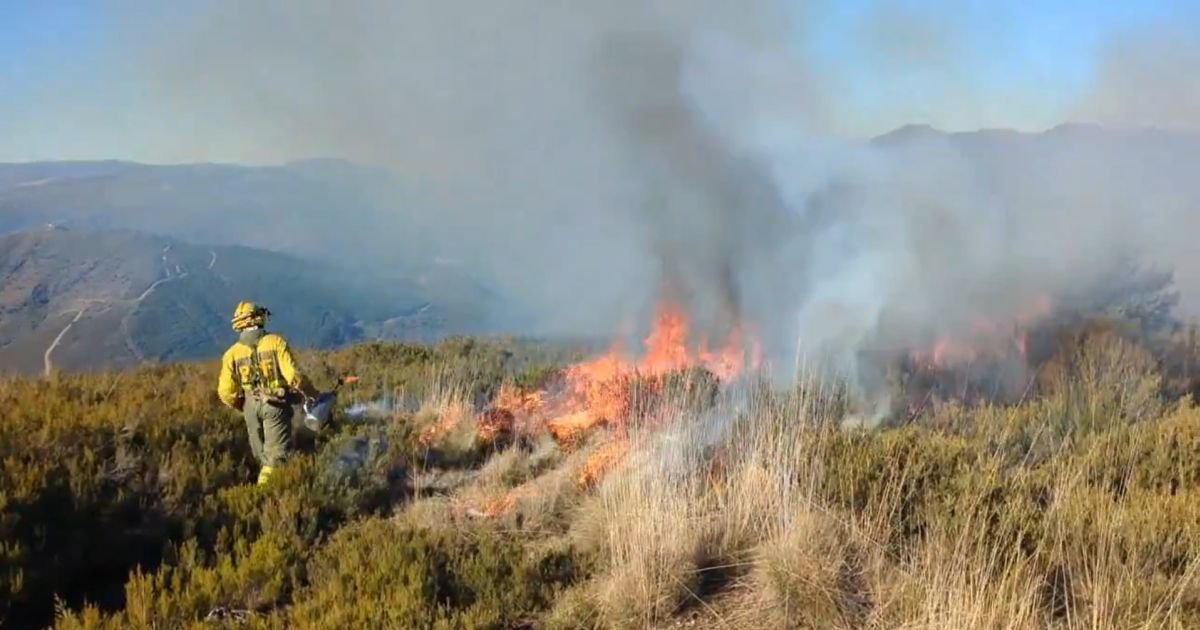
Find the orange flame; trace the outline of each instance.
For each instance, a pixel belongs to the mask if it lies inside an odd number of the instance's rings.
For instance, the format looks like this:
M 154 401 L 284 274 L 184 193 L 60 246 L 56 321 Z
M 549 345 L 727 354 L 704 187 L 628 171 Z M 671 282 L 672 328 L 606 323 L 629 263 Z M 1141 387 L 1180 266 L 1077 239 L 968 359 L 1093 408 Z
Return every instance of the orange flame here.
M 754 337 L 739 327 L 733 328 L 719 348 L 710 350 L 707 339 L 701 339 L 694 352 L 690 347 L 690 323 L 685 311 L 673 302 L 660 302 L 652 330 L 644 341 L 645 352 L 639 359 L 628 358 L 617 345 L 601 356 L 569 366 L 565 371 L 561 391 L 524 392 L 510 385 L 502 386 L 491 407 L 508 411 L 509 415 L 492 411 L 493 419 L 513 417 L 517 432 L 532 433 L 544 427 L 561 446 L 574 449 L 594 428 L 610 425 L 616 429 L 613 440 L 603 445 L 583 463 L 577 481 L 583 488 L 594 485 L 623 458 L 629 447 L 625 422 L 639 413 L 643 399 L 652 399 L 661 389 L 660 377 L 694 366 L 702 366 L 723 383 L 735 379 L 747 368 L 756 369 L 761 365 L 761 348 Z M 484 510 L 484 514 L 498 514 L 511 509 L 515 501 L 511 495 L 491 502 Z M 493 430 L 481 420 L 480 426 Z
M 534 494 L 536 488 L 528 481 L 501 495 L 486 501 L 480 509 L 467 511 L 476 517 L 492 518 L 501 516 L 513 510 L 522 499 Z
M 625 439 L 616 439 L 603 445 L 587 459 L 581 469 L 577 480 L 580 487 L 587 488 L 594 485 L 609 471 L 617 465 L 629 450 L 629 442 Z
M 687 318 L 680 309 L 671 304 L 662 304 L 659 309 L 656 324 L 645 341 L 647 353 L 638 366 L 641 372 L 652 375 L 685 369 L 693 362 L 688 349 L 688 337 L 689 327 Z
M 747 366 L 758 367 L 761 351 L 756 342 L 752 342 L 751 358 L 747 360 L 746 342 L 740 329 L 736 328 L 730 333 L 724 345 L 715 351 L 709 351 L 706 339 L 701 341 L 695 354 L 689 348 L 689 321 L 682 309 L 671 302 L 660 303 L 654 327 L 645 340 L 646 353 L 640 360 L 625 359 L 616 348 L 598 358 L 572 366 L 566 370 L 567 396 L 562 414 L 546 423 L 557 439 L 571 441 L 595 426 L 607 423 L 621 423 L 629 417 L 633 408 L 632 389 L 640 377 L 658 377 L 696 365 L 704 366 L 721 381 L 728 381 L 737 377 Z
M 422 430 L 418 437 L 419 443 L 424 446 L 429 446 L 444 436 L 452 432 L 466 416 L 461 402 L 454 402 L 441 411 L 437 420 Z
M 508 430 L 517 434 L 528 435 L 534 433 L 540 425 L 540 417 L 543 413 L 546 405 L 545 394 L 540 391 L 525 391 L 506 381 L 500 387 L 487 410 L 481 416 L 479 422 L 481 426 L 489 423 L 488 415 L 493 413 L 493 420 L 498 419 L 508 413 Z
M 574 445 L 581 441 L 584 434 L 600 421 L 588 411 L 584 410 L 554 418 L 547 423 L 547 428 L 558 443 L 562 445 Z
M 708 349 L 708 342 L 706 338 L 701 341 L 698 356 L 699 361 L 720 380 L 727 381 L 735 379 L 747 365 L 747 352 L 746 343 L 740 328 L 735 327 L 729 334 L 723 347 L 711 352 Z M 761 347 L 755 339 L 751 338 L 749 342 L 749 364 L 753 370 L 761 366 Z
M 929 351 L 915 350 L 909 353 L 914 362 L 928 367 L 943 368 L 953 364 L 971 363 L 985 356 L 992 357 L 1003 356 L 1013 349 L 1023 358 L 1027 352 L 1027 328 L 1052 312 L 1051 296 L 1042 294 L 1016 311 L 1011 327 L 1004 326 L 997 320 L 982 316 L 972 318 L 968 331 L 960 335 L 939 337 Z
M 515 421 L 514 414 L 507 409 L 500 407 L 493 407 L 481 414 L 477 422 L 477 439 L 483 442 L 494 442 L 507 437 L 513 432 Z
M 505 409 L 518 416 L 535 414 L 541 410 L 544 404 L 544 395 L 541 391 L 530 392 L 524 391 L 507 381 L 502 383 L 492 403 L 493 407 Z

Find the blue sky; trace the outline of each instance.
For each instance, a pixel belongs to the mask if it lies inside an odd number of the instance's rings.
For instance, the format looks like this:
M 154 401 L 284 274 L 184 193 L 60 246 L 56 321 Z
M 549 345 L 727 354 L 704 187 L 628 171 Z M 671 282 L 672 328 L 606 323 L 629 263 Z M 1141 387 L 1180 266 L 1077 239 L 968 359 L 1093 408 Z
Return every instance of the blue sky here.
M 820 6 L 807 22 L 808 36 L 800 38 L 802 51 L 837 78 L 833 83 L 843 87 L 837 100 L 847 114 L 846 130 L 874 132 L 908 122 L 920 122 L 951 129 L 1007 127 L 1029 130 L 1044 129 L 1069 119 L 1073 108 L 1092 86 L 1099 60 L 1113 40 L 1133 31 L 1190 23 L 1200 29 L 1200 1 L 1153 2 L 1062 0 L 1037 1 L 995 0 L 892 2 L 845 0 Z M 902 33 L 906 30 L 895 22 L 907 20 L 920 26 L 904 43 L 928 42 L 933 50 L 901 52 L 872 40 L 880 36 L 862 24 L 889 24 Z
M 925 2 L 844 0 L 813 3 L 797 10 L 805 16 L 796 37 L 796 49 L 819 78 L 836 117 L 831 124 L 837 131 L 858 136 L 879 133 L 909 122 L 926 123 L 951 130 L 1001 126 L 1036 131 L 1070 119 L 1096 79 L 1097 65 L 1111 42 L 1125 33 L 1164 24 L 1200 33 L 1200 0 L 1171 0 L 1160 2 L 1059 0 L 1039 2 L 1017 0 L 967 1 L 934 0 Z M 0 160 L 118 157 L 152 161 L 188 158 L 159 150 L 154 139 L 177 130 L 179 121 L 158 111 L 118 53 L 132 33 L 123 26 L 133 3 L 38 0 L 0 0 Z M 221 156 L 237 160 L 238 148 L 230 147 Z M 144 6 L 172 12 L 148 1 Z

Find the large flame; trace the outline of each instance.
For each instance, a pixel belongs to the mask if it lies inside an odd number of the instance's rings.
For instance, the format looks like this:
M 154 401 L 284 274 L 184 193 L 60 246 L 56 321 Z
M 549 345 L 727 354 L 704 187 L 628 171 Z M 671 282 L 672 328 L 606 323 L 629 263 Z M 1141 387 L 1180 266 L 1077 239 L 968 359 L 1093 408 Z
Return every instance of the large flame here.
M 740 328 L 734 328 L 720 348 L 710 352 L 707 339 L 700 340 L 695 351 L 690 348 L 690 325 L 686 314 L 676 303 L 664 302 L 659 305 L 654 326 L 645 340 L 645 354 L 639 359 L 624 357 L 618 346 L 598 358 L 568 367 L 566 374 L 566 396 L 557 415 L 547 422 L 548 430 L 561 442 L 573 442 L 596 425 L 606 424 L 619 426 L 632 415 L 639 396 L 651 396 L 655 385 L 652 379 L 697 366 L 704 367 L 723 383 L 735 379 L 748 367 L 757 368 L 761 360 L 761 350 L 755 342 L 747 343 Z
M 489 436 L 504 433 L 510 424 L 514 433 L 529 435 L 545 430 L 564 448 L 574 448 L 598 427 L 607 426 L 613 429 L 610 439 L 583 463 L 576 481 L 584 488 L 595 484 L 622 459 L 628 449 L 627 421 L 640 413 L 646 401 L 660 395 L 665 375 L 696 367 L 703 367 L 722 383 L 734 380 L 747 369 L 757 369 L 761 364 L 761 347 L 741 326 L 733 328 L 719 347 L 711 349 L 707 339 L 700 338 L 692 349 L 690 321 L 685 311 L 673 302 L 662 302 L 658 306 L 653 328 L 644 341 L 644 353 L 639 357 L 629 357 L 617 343 L 603 355 L 569 366 L 565 371 L 561 385 L 555 389 L 532 392 L 523 391 L 509 384 L 502 386 L 489 408 L 480 419 L 481 432 Z M 516 489 L 486 506 L 481 513 L 492 516 L 511 510 L 522 490 Z
M 640 356 L 630 356 L 618 342 L 601 355 L 566 367 L 561 380 L 547 390 L 527 391 L 505 382 L 494 397 L 491 405 L 477 420 L 479 440 L 492 440 L 509 435 L 532 436 L 545 431 L 563 448 L 574 449 L 599 427 L 611 428 L 609 435 L 581 465 L 575 480 L 583 489 L 597 483 L 624 458 L 629 449 L 628 423 L 631 419 L 654 420 L 645 416 L 662 390 L 667 375 L 701 366 L 723 384 L 736 379 L 748 369 L 758 369 L 762 363 L 762 351 L 754 335 L 741 325 L 733 327 L 718 346 L 712 347 L 706 337 L 693 340 L 689 316 L 679 305 L 665 300 L 658 305 L 655 319 Z M 910 356 L 918 365 L 941 368 L 1017 352 L 1023 357 L 1027 348 L 1026 329 L 1052 312 L 1049 296 L 1040 296 L 1008 318 L 975 317 L 956 334 L 938 337 L 927 350 L 911 350 Z M 529 481 L 471 512 L 483 516 L 498 516 L 513 510 L 522 497 L 532 492 Z M 449 430 L 440 424 L 429 433 L 440 433 Z

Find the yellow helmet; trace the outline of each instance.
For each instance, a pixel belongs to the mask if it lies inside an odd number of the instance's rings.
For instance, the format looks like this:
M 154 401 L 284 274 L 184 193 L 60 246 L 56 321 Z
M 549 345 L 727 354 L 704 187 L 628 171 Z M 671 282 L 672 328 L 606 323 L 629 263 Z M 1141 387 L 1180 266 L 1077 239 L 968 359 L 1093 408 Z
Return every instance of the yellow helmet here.
M 267 318 L 271 315 L 270 311 L 266 308 L 249 301 L 242 301 L 236 307 L 231 321 L 232 327 L 235 331 L 240 331 L 255 326 L 264 326 Z

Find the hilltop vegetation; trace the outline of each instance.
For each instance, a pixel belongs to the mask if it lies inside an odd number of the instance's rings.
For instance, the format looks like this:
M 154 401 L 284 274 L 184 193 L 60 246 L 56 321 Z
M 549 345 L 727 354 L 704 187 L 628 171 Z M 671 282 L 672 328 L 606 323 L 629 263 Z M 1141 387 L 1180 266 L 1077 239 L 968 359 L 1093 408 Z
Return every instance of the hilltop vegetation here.
M 52 623 L 62 628 L 216 627 L 667 627 L 690 620 L 702 626 L 740 628 L 1188 628 L 1200 622 L 1200 408 L 1168 391 L 1155 356 L 1112 327 L 1064 339 L 1034 391 L 1021 404 L 967 406 L 950 402 L 899 425 L 873 429 L 837 427 L 845 401 L 836 391 L 770 389 L 754 381 L 709 395 L 689 386 L 630 421 L 628 453 L 591 478 L 582 473 L 611 445 L 604 428 L 574 445 L 560 445 L 539 432 L 520 440 L 480 439 L 485 407 L 506 381 L 525 392 L 551 381 L 575 350 L 527 343 L 452 340 L 434 346 L 371 344 L 302 357 L 322 386 L 344 371 L 363 376 L 329 434 L 299 434 L 302 451 L 270 486 L 257 489 L 241 420 L 219 408 L 212 393 L 214 364 L 157 365 L 130 372 L 0 381 L 0 498 L 0 600 L 13 627 Z

